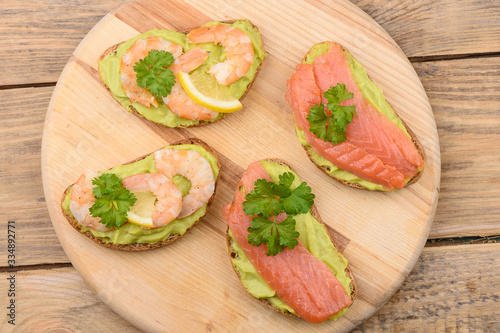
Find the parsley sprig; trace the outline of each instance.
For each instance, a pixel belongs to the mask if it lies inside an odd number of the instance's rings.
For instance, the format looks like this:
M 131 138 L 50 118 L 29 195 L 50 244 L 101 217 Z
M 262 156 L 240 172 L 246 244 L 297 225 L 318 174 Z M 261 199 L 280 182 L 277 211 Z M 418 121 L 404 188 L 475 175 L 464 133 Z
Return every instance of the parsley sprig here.
M 322 103 L 310 108 L 310 112 L 307 116 L 310 126 L 310 131 L 319 138 L 325 141 L 337 144 L 346 140 L 346 126 L 352 121 L 353 116 L 357 116 L 354 105 L 350 106 L 341 106 L 340 103 L 354 97 L 353 93 L 349 92 L 344 83 L 339 83 L 324 93 L 324 97 L 328 100 L 327 109 L 331 111 L 331 115 L 325 112 L 325 107 Z
M 100 222 L 106 225 L 107 228 L 119 228 L 128 221 L 127 217 L 127 213 L 135 202 L 137 200 L 134 194 L 124 187 L 120 178 L 114 174 L 109 173 L 105 173 L 100 176 L 93 179 L 91 184 L 96 185 L 92 190 L 96 199 L 95 203 L 89 209 L 92 216 L 101 218 Z
M 298 244 L 297 238 L 301 235 L 295 229 L 296 222 L 292 215 L 304 214 L 308 212 L 314 203 L 314 194 L 311 193 L 311 188 L 304 182 L 292 190 L 291 186 L 295 177 L 290 171 L 279 176 L 279 183 L 275 184 L 264 179 L 259 179 L 254 182 L 255 187 L 254 190 L 247 194 L 243 203 L 243 210 L 246 215 L 256 215 L 252 220 L 252 224 L 248 229 L 249 233 L 247 237 L 248 241 L 252 245 L 258 246 L 262 244 L 266 244 L 268 249 L 267 256 L 275 255 L 283 251 L 286 246 L 292 249 Z M 280 224 L 276 220 L 276 216 L 283 212 L 288 215 Z
M 174 59 L 173 55 L 169 52 L 164 50 L 151 50 L 145 58 L 136 62 L 133 68 L 136 73 L 137 82 L 139 86 L 147 89 L 158 99 L 168 96 L 170 94 L 175 83 L 175 77 L 172 71 L 168 67 L 173 63 Z

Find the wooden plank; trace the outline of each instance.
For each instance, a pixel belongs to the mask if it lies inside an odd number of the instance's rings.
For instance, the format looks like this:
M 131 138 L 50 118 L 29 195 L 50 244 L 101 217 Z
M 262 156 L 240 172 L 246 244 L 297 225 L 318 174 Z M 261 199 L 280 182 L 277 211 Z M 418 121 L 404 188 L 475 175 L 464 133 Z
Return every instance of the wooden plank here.
M 110 297 L 107 304 L 143 330 L 200 330 L 204 328 L 203 317 L 224 324 L 227 329 L 234 330 L 249 320 L 250 313 L 263 317 L 262 323 L 272 329 L 299 329 L 305 325 L 304 321 L 290 323 L 277 313 L 269 313 L 263 308 L 254 308 L 255 303 L 241 298 L 232 270 L 228 271 L 224 231 L 227 225 L 221 214 L 221 204 L 230 202 L 236 183 L 221 178 L 213 208 L 202 222 L 180 241 L 160 250 L 135 253 L 112 251 L 89 242 L 70 227 L 57 202 L 66 187 L 77 179 L 80 173 L 87 169 L 105 169 L 158 149 L 163 139 L 146 122 L 123 110 L 99 81 L 96 71 L 96 59 L 107 47 L 116 43 L 116 28 L 120 22 L 129 38 L 152 27 L 141 19 L 155 9 L 155 19 L 160 27 L 170 27 L 169 16 L 172 5 L 184 9 L 201 25 L 210 17 L 218 18 L 240 17 L 244 12 L 256 26 L 261 27 L 270 60 L 281 64 L 289 74 L 312 44 L 332 35 L 364 63 L 373 79 L 386 89 L 386 96 L 420 139 L 426 151 L 426 168 L 418 183 L 397 192 L 385 193 L 368 193 L 343 186 L 329 178 L 312 164 L 300 147 L 293 128 L 292 114 L 275 101 L 284 101 L 285 79 L 275 88 L 275 68 L 265 65 L 244 101 L 245 108 L 216 123 L 198 128 L 183 129 L 182 133 L 203 139 L 231 164 L 222 167 L 244 169 L 260 156 L 282 158 L 291 162 L 298 174 L 303 176 L 316 194 L 315 202 L 325 223 L 350 240 L 344 252 L 357 276 L 358 300 L 350 314 L 321 326 L 318 331 L 345 330 L 372 314 L 400 285 L 418 258 L 427 237 L 436 207 L 440 165 L 437 131 L 431 108 L 420 81 L 407 59 L 387 34 L 368 16 L 348 1 L 340 0 L 331 3 L 325 13 L 324 3 L 299 0 L 282 2 L 274 7 L 265 1 L 222 4 L 198 0 L 171 2 L 158 0 L 132 2 L 100 22 L 79 46 L 72 61 L 64 70 L 49 108 L 42 147 L 42 175 L 51 218 L 65 252 L 86 282 Z M 136 286 L 117 293 L 109 289 L 109 278 L 135 262 L 137 269 L 127 271 L 121 282 L 125 286 L 132 283 Z M 300 29 L 294 22 L 304 16 L 305 11 L 318 19 L 307 24 L 312 34 L 298 37 Z M 277 22 L 273 10 L 288 6 L 287 16 L 295 19 Z M 369 54 L 355 43 L 355 38 L 362 35 L 371 40 Z M 80 154 L 75 161 L 67 161 L 68 154 L 82 145 L 88 147 L 86 154 Z M 192 312 L 184 312 L 186 293 L 193 296 L 189 304 Z M 288 43 L 294 39 L 301 47 L 290 51 Z M 241 153 L 241 145 L 247 145 L 250 137 L 254 141 Z M 336 206 L 331 206 L 330 197 L 336 197 Z M 189 280 L 178 279 L 179 274 L 189 276 Z M 285 120 L 277 125 L 275 120 L 281 117 Z M 191 321 L 193 315 L 199 317 L 201 321 Z M 149 321 L 150 317 L 159 317 L 156 322 Z M 212 291 L 208 296 L 205 291 L 207 287 Z M 170 134 L 178 131 L 163 129 Z M 121 12 L 134 14 L 122 16 Z M 282 57 L 288 53 L 294 57 Z
M 107 13 L 123 2 L 119 0 L 91 1 L 72 0 L 68 1 L 29 0 L 23 1 L 7 0 L 2 2 L 0 13 L 2 20 L 0 27 L 0 85 L 11 85 L 55 82 L 73 51 L 89 30 Z M 500 52 L 500 41 L 497 37 L 500 32 L 500 3 L 495 1 L 461 0 L 420 1 L 378 0 L 353 0 L 352 2 L 369 14 L 391 35 L 409 57 Z M 359 43 L 367 43 L 361 39 Z
M 371 318 L 352 332 L 500 332 L 500 276 L 497 271 L 500 266 L 500 243 L 492 244 L 436 247 L 425 248 L 416 266 L 398 292 Z
M 47 263 L 68 262 L 56 236 L 49 217 L 43 191 L 41 173 L 41 141 L 45 116 L 53 87 L 0 90 L 0 116 L 2 120 L 0 125 L 0 229 L 6 232 L 0 232 L 0 244 L 7 244 L 7 221 L 15 221 L 16 241 L 16 265 L 27 265 Z M 7 251 L 0 251 L 0 266 L 5 266 L 7 262 Z
M 29 0 L 25 1 L 7 0 L 2 2 L 0 13 L 2 20 L 0 27 L 0 77 L 0 85 L 15 85 L 57 81 L 58 77 L 73 51 L 87 33 L 106 13 L 120 5 L 123 1 L 118 0 L 88 1 L 74 0 L 70 1 L 60 0 Z
M 442 168 L 440 197 L 430 236 L 432 238 L 470 236 L 488 236 L 500 234 L 498 219 L 500 212 L 500 184 L 495 162 L 500 159 L 500 151 L 495 148 L 500 139 L 500 95 L 500 84 L 497 79 L 500 72 L 500 57 L 488 58 L 416 63 L 414 67 L 420 77 L 433 108 L 440 138 Z M 40 169 L 40 149 L 44 117 L 54 87 L 0 90 L 0 98 L 3 102 L 0 107 L 0 184 L 0 229 L 4 231 L 7 220 L 15 220 L 19 233 L 18 247 L 23 250 L 18 253 L 19 263 L 23 265 L 68 262 L 52 227 L 44 199 Z M 5 252 L 0 252 L 0 267 L 5 265 Z M 0 244 L 5 244 L 6 233 L 0 233 Z M 29 104 L 29 117 L 26 111 Z
M 500 33 L 500 2 L 496 1 L 472 0 L 427 0 L 423 1 L 405 0 L 353 0 L 352 2 L 361 8 L 371 16 L 388 32 L 404 51 L 408 57 L 437 56 L 444 56 L 500 52 L 500 41 L 497 37 Z
M 353 331 L 357 332 L 420 332 L 424 330 L 431 332 L 457 332 L 461 331 L 492 332 L 500 332 L 500 322 L 498 318 L 500 290 L 500 278 L 496 271 L 490 268 L 500 266 L 500 244 L 472 245 L 425 248 L 414 269 L 400 289 L 376 314 Z M 61 268 L 48 270 L 21 271 L 16 273 L 16 331 L 23 331 L 42 331 L 46 329 L 81 332 L 139 332 L 106 306 L 81 278 L 73 268 Z M 11 283 L 7 279 L 11 273 L 0 273 L 0 291 L 6 295 Z M 1 332 L 9 332 L 11 328 L 7 322 L 9 318 L 2 314 L 0 324 Z M 206 326 L 208 331 L 219 324 L 207 321 Z M 6 296 L 0 305 L 4 308 L 11 299 Z M 260 320 L 256 320 L 249 325 L 259 325 Z
M 498 172 L 500 131 L 500 57 L 485 57 L 480 58 L 447 61 L 425 62 L 414 64 L 415 69 L 419 75 L 433 108 L 440 140 L 442 166 L 440 198 L 430 238 L 499 235 L 500 231 L 500 176 Z
M 44 270 L 20 271 L 16 273 L 5 272 L 1 273 L 0 289 L 3 294 L 1 300 L 2 314 L 0 318 L 0 331 L 5 332 L 114 332 L 135 333 L 140 332 L 126 321 L 113 312 L 110 308 L 106 306 L 81 278 L 73 267 Z M 12 305 L 10 300 L 14 300 L 15 311 L 14 316 L 10 318 L 11 310 L 6 308 Z M 9 320 L 14 320 L 12 325 Z
M 497 111 L 500 107 L 500 84 L 496 79 L 500 72 L 500 57 L 418 63 L 414 66 L 422 81 L 430 100 L 435 115 L 439 133 L 443 168 L 440 197 L 434 223 L 430 234 L 430 238 L 470 236 L 486 236 L 500 234 L 497 216 L 500 212 L 500 184 L 494 161 L 499 159 L 499 150 L 495 148 L 500 138 L 500 117 Z M 43 195 L 40 171 L 40 143 L 44 118 L 53 87 L 1 90 L 0 97 L 3 101 L 0 111 L 3 120 L 0 126 L 0 180 L 3 185 L 0 189 L 0 197 L 5 198 L 0 204 L 1 225 L 12 219 L 18 221 L 17 225 L 23 237 L 19 246 L 23 249 L 19 260 L 25 265 L 67 261 L 52 228 Z M 29 105 L 29 118 L 26 113 L 26 105 Z M 0 241 L 6 236 L 0 233 Z

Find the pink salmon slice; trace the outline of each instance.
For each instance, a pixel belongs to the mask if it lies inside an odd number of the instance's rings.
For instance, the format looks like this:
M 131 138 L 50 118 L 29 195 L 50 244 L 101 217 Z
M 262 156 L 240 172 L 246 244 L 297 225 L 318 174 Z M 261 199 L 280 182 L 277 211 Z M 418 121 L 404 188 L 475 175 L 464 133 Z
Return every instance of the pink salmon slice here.
M 263 178 L 270 181 L 269 175 L 259 162 L 254 162 L 248 167 L 238 185 L 233 203 L 223 206 L 223 215 L 228 224 L 234 239 L 257 270 L 259 274 L 284 302 L 292 308 L 300 317 L 309 322 L 321 323 L 352 303 L 351 299 L 344 288 L 325 263 L 313 256 L 299 240 L 299 245 L 291 249 L 287 248 L 275 256 L 266 256 L 267 246 L 263 244 L 259 246 L 254 246 L 248 243 L 247 237 L 252 217 L 247 215 L 243 211 L 242 204 L 245 200 L 244 196 L 253 189 L 255 180 Z M 244 192 L 239 191 L 242 187 Z
M 364 98 L 353 76 L 344 53 L 338 44 L 332 43 L 328 52 L 315 58 L 313 64 L 299 64 L 287 83 L 287 91 L 286 98 L 294 113 L 296 124 L 304 131 L 307 142 L 311 145 L 312 149 L 338 167 L 366 180 L 379 184 L 390 190 L 404 187 L 405 182 L 417 173 L 419 167 L 423 167 L 424 163 L 411 139 L 399 128 Z M 355 105 L 357 115 L 346 128 L 346 141 L 336 145 L 319 139 L 309 131 L 310 126 L 307 117 L 310 107 L 322 103 L 327 104 L 322 93 L 338 83 L 344 83 L 348 91 L 353 93 L 354 97 L 341 103 L 341 105 Z

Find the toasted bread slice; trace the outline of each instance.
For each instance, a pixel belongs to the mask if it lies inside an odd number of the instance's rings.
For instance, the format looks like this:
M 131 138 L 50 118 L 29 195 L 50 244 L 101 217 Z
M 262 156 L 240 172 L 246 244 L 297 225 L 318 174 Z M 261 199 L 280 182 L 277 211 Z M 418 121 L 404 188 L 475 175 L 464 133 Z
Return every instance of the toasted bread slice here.
M 231 259 L 237 258 L 239 258 L 237 251 L 234 246 L 235 240 L 231 236 L 229 232 L 229 226 L 226 231 L 226 235 L 228 250 L 228 254 Z M 355 279 L 349 266 L 347 264 L 345 271 L 351 282 L 349 286 L 351 293 L 350 297 L 354 301 L 357 296 L 357 288 L 356 284 Z M 275 307 L 268 299 L 262 298 L 258 298 L 253 295 L 252 296 L 265 305 L 270 308 L 286 315 L 291 316 L 298 317 L 296 314 L 286 310 L 283 311 Z M 319 223 L 325 225 L 319 214 L 315 205 L 313 205 L 310 210 L 311 214 Z M 293 170 L 289 164 L 282 160 L 273 158 L 274 159 L 265 159 L 265 161 L 273 162 L 287 167 L 293 171 Z M 234 271 L 242 283 L 243 287 L 245 288 L 244 284 L 243 284 L 241 275 L 237 267 L 232 260 L 231 260 L 232 266 Z M 338 247 L 335 243 L 330 233 L 327 232 L 331 242 L 338 251 Z
M 117 244 L 105 241 L 101 238 L 93 234 L 90 230 L 84 231 L 82 230 L 83 226 L 74 218 L 70 211 L 65 209 L 63 205 L 64 202 L 71 191 L 73 184 L 65 190 L 62 196 L 62 212 L 71 226 L 80 232 L 85 236 L 91 239 L 98 244 L 110 248 L 126 251 L 142 251 L 162 247 L 171 243 L 180 238 L 190 229 L 203 218 L 204 215 L 200 217 L 189 226 L 182 235 L 178 233 L 170 233 L 164 240 L 153 243 L 141 243 L 121 244 Z M 215 188 L 213 193 L 207 204 L 206 212 L 212 204 L 216 193 L 219 177 L 221 165 L 215 150 L 203 141 L 198 139 L 191 138 L 176 142 L 168 146 L 177 146 L 186 144 L 199 146 L 215 157 L 219 171 L 215 180 Z M 151 153 L 124 164 L 125 166 L 141 160 L 150 155 Z
M 158 124 L 169 127 L 177 127 L 181 128 L 205 125 L 222 119 L 225 115 L 225 113 L 220 113 L 219 117 L 214 120 L 208 120 L 190 121 L 182 119 L 181 123 L 174 126 L 170 126 L 162 123 Z M 258 41 L 259 46 L 265 54 L 264 58 L 261 61 L 254 59 L 254 62 L 259 61 L 253 80 L 246 86 L 246 89 L 239 99 L 241 101 L 247 94 L 258 75 L 263 65 L 266 55 L 263 42 L 259 32 Z M 126 41 L 111 46 L 101 54 L 98 61 L 99 63 L 106 58 L 110 56 L 116 56 L 118 47 Z M 155 122 L 154 120 L 149 119 L 135 107 L 133 103 L 128 103 L 127 101 L 125 108 L 136 115 L 147 120 Z M 98 66 L 98 71 L 101 82 L 106 88 L 112 96 L 116 98 L 110 88 L 105 82 L 101 66 Z M 226 21 L 220 21 L 220 23 L 227 24 L 233 24 L 239 20 L 228 20 Z M 254 24 L 247 20 L 246 20 L 257 32 L 259 30 Z M 181 32 L 182 34 L 186 34 L 194 28 Z
M 330 172 L 330 167 L 326 166 L 320 165 L 315 161 L 312 155 L 314 151 L 311 146 L 306 146 L 302 144 L 302 146 L 306 152 L 309 158 L 319 169 L 323 171 L 329 176 L 335 179 L 341 183 L 350 187 L 357 188 L 357 189 L 370 190 L 358 183 L 352 182 L 349 181 L 331 174 Z M 425 153 L 424 149 L 422 145 L 415 134 L 391 106 L 395 114 L 410 136 L 411 140 L 420 156 L 425 164 Z M 324 42 L 313 45 L 311 48 L 302 60 L 302 64 L 309 60 L 309 64 L 311 60 L 310 57 L 314 49 L 318 46 L 322 44 L 329 43 L 339 45 L 341 49 L 344 53 L 349 53 L 343 46 L 337 43 L 333 42 Z M 422 174 L 425 167 L 423 167 L 415 173 L 411 178 L 406 180 L 405 187 L 418 181 Z M 368 79 L 374 81 L 367 75 Z M 391 104 L 385 100 L 389 105 Z

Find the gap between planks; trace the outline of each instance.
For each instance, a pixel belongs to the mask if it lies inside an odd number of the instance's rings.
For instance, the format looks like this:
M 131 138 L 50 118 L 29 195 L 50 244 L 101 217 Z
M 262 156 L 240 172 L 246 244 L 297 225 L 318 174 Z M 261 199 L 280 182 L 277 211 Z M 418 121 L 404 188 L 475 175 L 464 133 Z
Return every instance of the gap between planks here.
M 4 267 L 0 267 L 0 273 L 11 272 L 29 271 L 42 270 L 55 269 L 60 268 L 73 267 L 72 263 L 67 262 L 69 263 L 51 263 L 47 264 L 29 265 L 17 266 L 13 269 L 9 267 L 5 266 Z
M 411 63 L 430 62 L 434 61 L 466 59 L 476 59 L 492 57 L 496 57 L 500 56 L 500 52 L 486 52 L 482 53 L 475 53 L 461 54 L 443 55 L 421 56 L 407 57 Z
M 495 57 L 500 56 L 500 52 L 490 52 L 488 53 L 477 53 L 463 54 L 441 55 L 426 56 L 416 57 L 409 57 L 410 64 L 416 63 L 438 61 L 448 60 L 467 59 L 477 59 L 491 57 Z M 23 88 L 29 88 L 48 87 L 55 86 L 58 82 L 41 82 L 39 83 L 16 84 L 8 85 L 0 85 L 0 90 L 16 89 Z
M 484 237 L 480 236 L 476 237 L 458 237 L 452 238 L 432 239 L 428 239 L 425 245 L 425 248 L 434 247 L 450 246 L 473 245 L 477 245 L 491 243 L 500 243 L 500 235 L 496 235 L 492 236 L 488 236 Z M 73 267 L 72 263 L 69 262 L 65 263 L 52 263 L 33 265 L 15 266 L 15 272 L 24 271 L 47 270 L 60 268 Z M 9 267 L 4 266 L 0 268 L 0 273 L 12 271 Z
M 41 82 L 43 83 L 23 84 L 4 85 L 0 85 L 0 90 L 18 89 L 23 88 L 33 88 L 48 87 L 52 87 L 56 85 L 58 83 L 56 82 Z

